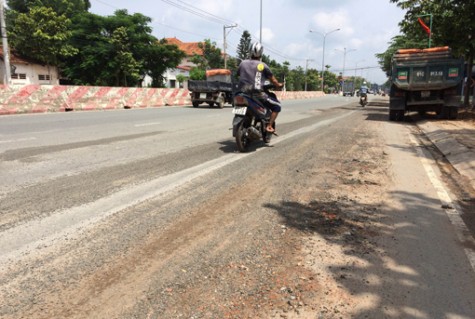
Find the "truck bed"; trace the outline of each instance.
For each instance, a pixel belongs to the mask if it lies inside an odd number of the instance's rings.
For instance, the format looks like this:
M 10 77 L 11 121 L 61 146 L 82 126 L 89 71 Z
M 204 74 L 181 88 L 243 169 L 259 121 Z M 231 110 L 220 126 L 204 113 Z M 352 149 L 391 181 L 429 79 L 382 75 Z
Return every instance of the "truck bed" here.
M 392 81 L 394 85 L 401 89 L 410 91 L 415 90 L 441 90 L 457 86 L 463 80 L 463 60 L 452 57 L 450 50 L 426 51 L 429 49 L 417 51 L 414 48 L 414 51 L 408 50 L 401 50 L 393 56 L 393 74 Z
M 194 92 L 232 92 L 232 87 L 233 89 L 232 83 L 225 82 L 219 81 L 194 80 L 193 80 L 189 80 L 188 83 L 188 90 Z

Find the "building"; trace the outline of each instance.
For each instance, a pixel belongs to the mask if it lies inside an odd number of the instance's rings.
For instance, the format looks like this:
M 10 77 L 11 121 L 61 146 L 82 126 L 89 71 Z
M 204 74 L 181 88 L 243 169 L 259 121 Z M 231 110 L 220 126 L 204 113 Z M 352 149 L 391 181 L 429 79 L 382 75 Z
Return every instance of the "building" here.
M 11 74 L 12 84 L 15 85 L 26 85 L 30 84 L 47 85 L 58 85 L 59 83 L 57 66 L 47 66 L 29 59 L 22 58 L 12 53 L 10 55 Z M 0 48 L 0 58 L 2 62 L 0 66 L 0 84 L 6 84 L 6 76 L 3 49 Z
M 196 66 L 190 59 L 195 55 L 203 55 L 203 51 L 199 46 L 200 42 L 191 42 L 187 43 L 183 42 L 176 38 L 166 38 L 165 40 L 170 44 L 176 45 L 181 51 L 185 52 L 186 56 L 176 68 L 167 70 L 163 77 L 166 79 L 166 87 L 171 88 L 179 88 L 181 83 L 178 83 L 177 76 L 181 75 L 189 79 L 189 73 L 192 67 Z M 187 83 L 184 83 L 185 88 Z

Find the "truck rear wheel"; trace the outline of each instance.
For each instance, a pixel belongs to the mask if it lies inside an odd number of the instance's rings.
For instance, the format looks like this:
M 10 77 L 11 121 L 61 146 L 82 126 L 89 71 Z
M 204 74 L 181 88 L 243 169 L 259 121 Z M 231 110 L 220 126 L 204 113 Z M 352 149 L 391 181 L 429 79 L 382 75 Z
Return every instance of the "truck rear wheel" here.
M 397 111 L 395 110 L 390 110 L 389 113 L 389 120 L 392 121 L 396 121 L 397 117 L 396 114 L 397 116 Z
M 392 121 L 402 121 L 404 120 L 404 116 L 405 112 L 404 110 L 390 110 L 389 113 L 389 120 Z
M 196 107 L 194 108 L 198 107 L 200 103 L 196 101 L 193 101 L 192 103 L 193 107 Z
M 451 107 L 450 115 L 450 119 L 454 120 L 458 118 L 458 108 L 455 107 Z
M 223 107 L 224 109 L 224 98 L 219 98 L 217 102 L 217 106 L 222 109 Z

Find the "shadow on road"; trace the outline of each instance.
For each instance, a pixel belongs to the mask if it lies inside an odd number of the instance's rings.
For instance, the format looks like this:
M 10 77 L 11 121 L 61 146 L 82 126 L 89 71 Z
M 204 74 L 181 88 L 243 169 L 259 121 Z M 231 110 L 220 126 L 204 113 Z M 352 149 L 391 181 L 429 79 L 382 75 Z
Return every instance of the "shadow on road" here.
M 431 208 L 440 204 L 420 193 L 394 192 L 389 195 L 396 199 L 399 209 L 379 205 L 371 206 L 356 201 L 334 200 L 316 200 L 305 203 L 283 201 L 278 205 L 267 205 L 283 218 L 286 225 L 299 231 L 305 236 L 317 233 L 331 245 L 338 245 L 350 259 L 359 261 L 343 265 L 336 257 L 333 264 L 325 264 L 325 268 L 332 272 L 333 278 L 342 289 L 367 301 L 352 317 L 357 318 L 447 318 L 451 317 L 470 318 L 473 314 L 473 305 L 468 305 L 462 302 L 457 306 L 452 303 L 458 296 L 446 299 L 447 293 L 460 295 L 460 300 L 467 300 L 464 296 L 471 291 L 464 282 L 457 281 L 457 274 L 450 274 L 445 264 L 438 262 L 437 254 L 445 254 L 450 256 L 444 260 L 453 260 L 453 264 L 458 264 L 461 256 L 456 253 L 445 251 L 441 242 L 448 239 L 440 234 L 434 233 L 433 229 L 440 229 L 440 224 L 446 223 L 446 216 L 443 209 L 435 211 Z M 420 237 L 429 234 L 429 239 Z M 448 290 L 448 286 L 457 288 Z M 434 246 L 427 248 L 427 243 Z M 320 252 L 314 252 L 317 257 Z

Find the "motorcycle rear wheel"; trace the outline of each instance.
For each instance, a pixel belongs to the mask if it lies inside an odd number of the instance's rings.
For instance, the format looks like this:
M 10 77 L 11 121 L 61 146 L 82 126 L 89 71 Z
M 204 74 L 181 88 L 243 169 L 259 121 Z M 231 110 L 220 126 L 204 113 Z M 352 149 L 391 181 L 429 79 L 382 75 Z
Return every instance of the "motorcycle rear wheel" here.
M 242 152 L 246 152 L 249 146 L 250 142 L 251 142 L 247 133 L 247 129 L 250 125 L 249 119 L 245 118 L 239 125 L 238 129 L 236 133 L 236 143 L 239 151 Z

